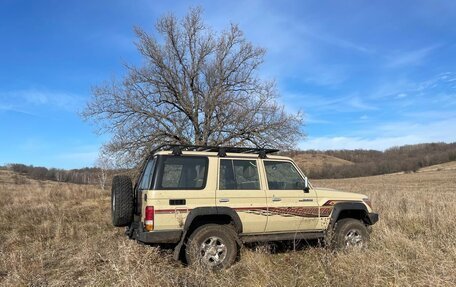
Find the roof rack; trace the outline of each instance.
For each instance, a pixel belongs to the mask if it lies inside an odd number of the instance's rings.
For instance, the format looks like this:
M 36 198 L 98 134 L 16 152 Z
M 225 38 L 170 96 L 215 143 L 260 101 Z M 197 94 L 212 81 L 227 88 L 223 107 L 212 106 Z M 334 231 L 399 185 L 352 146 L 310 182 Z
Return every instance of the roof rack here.
M 266 158 L 266 154 L 274 153 L 280 151 L 277 149 L 258 148 L 246 147 L 236 147 L 218 146 L 196 145 L 186 145 L 170 144 L 166 144 L 158 147 L 151 152 L 151 155 L 159 151 L 166 150 L 171 150 L 174 155 L 182 155 L 182 151 L 190 151 L 213 152 L 217 152 L 219 157 L 225 157 L 227 153 L 237 153 L 258 154 L 260 158 Z

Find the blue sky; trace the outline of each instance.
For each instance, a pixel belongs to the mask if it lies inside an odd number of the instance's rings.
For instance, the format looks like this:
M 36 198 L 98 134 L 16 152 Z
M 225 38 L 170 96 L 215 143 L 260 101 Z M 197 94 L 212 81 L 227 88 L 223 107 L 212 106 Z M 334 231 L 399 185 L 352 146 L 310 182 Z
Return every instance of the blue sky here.
M 124 71 L 123 63 L 141 64 L 141 60 L 133 44 L 135 38 L 132 28 L 137 25 L 152 33 L 156 19 L 169 11 L 179 16 L 184 15 L 190 6 L 200 5 L 204 10 L 204 17 L 207 24 L 217 31 L 225 28 L 231 22 L 239 24 L 248 39 L 257 45 L 266 48 L 268 52 L 260 72 L 262 77 L 276 80 L 281 96 L 280 100 L 290 112 L 301 110 L 305 113 L 305 131 L 308 137 L 298 145 L 304 149 L 383 149 L 398 145 L 440 141 L 456 142 L 456 1 L 173 1 L 20 1 L 2 0 L 0 5 L 0 165 L 15 162 L 51 167 L 74 168 L 93 165 L 101 144 L 109 139 L 109 135 L 97 135 L 93 126 L 81 120 L 78 113 L 90 97 L 91 87 L 113 77 L 121 77 Z

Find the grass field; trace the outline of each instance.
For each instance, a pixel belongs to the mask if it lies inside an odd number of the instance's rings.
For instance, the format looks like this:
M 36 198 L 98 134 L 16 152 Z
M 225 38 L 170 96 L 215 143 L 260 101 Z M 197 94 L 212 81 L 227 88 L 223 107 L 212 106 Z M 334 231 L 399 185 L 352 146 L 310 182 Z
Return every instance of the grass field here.
M 317 246 L 271 252 L 267 245 L 242 249 L 242 259 L 230 269 L 216 273 L 210 273 L 203 269 L 184 267 L 173 261 L 169 250 L 141 245 L 127 239 L 123 234 L 123 230 L 110 226 L 109 192 L 100 190 L 95 187 L 51 182 L 32 181 L 5 171 L 0 171 L 0 286 L 28 285 L 33 286 L 108 286 L 112 285 L 129 286 L 456 286 L 456 207 L 456 170 L 448 169 L 409 174 L 391 175 L 351 179 L 313 181 L 313 185 L 330 187 L 367 194 L 373 199 L 374 207 L 381 215 L 380 221 L 375 225 L 369 249 L 347 253 L 333 253 Z

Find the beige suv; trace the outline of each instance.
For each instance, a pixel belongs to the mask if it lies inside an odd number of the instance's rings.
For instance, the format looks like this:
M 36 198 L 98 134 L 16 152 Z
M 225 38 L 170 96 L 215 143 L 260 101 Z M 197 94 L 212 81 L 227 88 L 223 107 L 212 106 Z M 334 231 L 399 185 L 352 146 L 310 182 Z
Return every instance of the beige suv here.
M 303 173 L 290 158 L 272 154 L 279 150 L 247 148 L 167 145 L 152 152 L 145 162 L 135 187 L 127 176 L 114 176 L 112 188 L 112 217 L 113 225 L 118 227 L 127 226 L 126 232 L 129 237 L 144 243 L 154 244 L 175 243 L 174 256 L 189 263 L 200 262 L 212 268 L 221 268 L 230 266 L 236 259 L 243 243 L 252 242 L 309 239 L 325 239 L 328 243 L 328 234 L 331 234 L 330 245 L 336 248 L 357 247 L 365 246 L 369 239 L 368 227 L 378 221 L 378 214 L 373 213 L 370 201 L 365 195 L 312 187 Z

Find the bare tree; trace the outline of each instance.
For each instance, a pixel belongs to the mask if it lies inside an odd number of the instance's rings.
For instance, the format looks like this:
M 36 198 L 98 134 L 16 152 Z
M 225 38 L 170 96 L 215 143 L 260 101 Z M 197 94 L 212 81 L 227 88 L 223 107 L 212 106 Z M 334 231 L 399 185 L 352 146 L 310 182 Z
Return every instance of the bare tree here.
M 106 184 L 108 180 L 108 177 L 109 173 L 114 167 L 113 159 L 110 157 L 110 153 L 105 151 L 106 150 L 102 148 L 99 153 L 98 157 L 96 160 L 95 165 L 99 170 L 97 174 L 98 179 L 100 186 L 102 190 L 105 190 Z
M 233 24 L 226 30 L 220 33 L 215 33 L 203 23 L 201 9 L 192 9 L 181 21 L 171 14 L 163 17 L 157 22 L 156 27 L 160 40 L 138 28 L 134 28 L 138 38 L 137 47 L 145 62 L 140 67 L 125 65 L 128 72 L 121 82 L 115 80 L 93 89 L 93 96 L 82 114 L 85 119 L 91 120 L 100 127 L 99 132 L 106 132 L 113 135 L 111 141 L 105 145 L 106 149 L 121 159 L 137 159 L 152 148 L 163 143 L 198 144 L 207 145 L 230 145 L 290 148 L 303 134 L 301 130 L 302 122 L 301 114 L 289 114 L 277 100 L 278 95 L 274 82 L 261 79 L 257 74 L 259 66 L 263 63 L 265 50 L 254 46 L 246 40 L 241 30 Z

